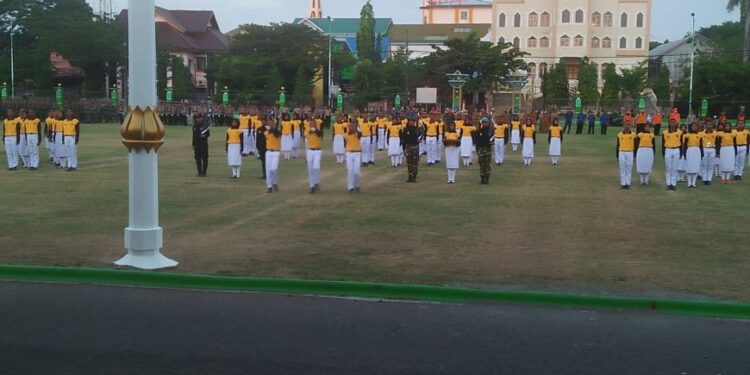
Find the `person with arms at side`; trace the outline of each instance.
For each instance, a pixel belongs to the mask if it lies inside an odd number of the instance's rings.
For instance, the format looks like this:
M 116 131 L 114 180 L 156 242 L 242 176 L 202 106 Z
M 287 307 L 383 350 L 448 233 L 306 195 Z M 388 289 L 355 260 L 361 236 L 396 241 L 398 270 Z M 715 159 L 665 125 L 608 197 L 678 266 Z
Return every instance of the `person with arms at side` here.
M 630 123 L 623 123 L 623 130 L 617 136 L 616 155 L 619 165 L 619 169 L 621 189 L 629 190 L 631 184 L 632 178 L 633 162 L 635 146 L 635 134 L 631 131 L 631 127 Z
M 608 126 L 610 125 L 611 121 L 611 114 L 608 112 L 603 112 L 600 117 L 600 133 L 601 135 L 605 135 L 607 134 Z
M 636 134 L 635 145 L 636 170 L 639 175 L 641 186 L 648 186 L 653 167 L 655 151 L 655 135 L 651 133 L 648 123 L 643 132 Z
M 704 185 L 711 185 L 713 178 L 713 170 L 718 150 L 717 149 L 717 133 L 714 129 L 714 123 L 707 118 L 704 122 L 703 141 L 704 155 L 701 162 L 701 174 Z
M 63 122 L 63 143 L 66 150 L 67 171 L 71 172 L 77 170 L 77 150 L 80 137 L 80 127 L 79 120 L 74 115 L 73 110 L 67 110 L 66 114 L 66 118 Z
M 262 175 L 259 179 L 266 180 L 266 141 L 265 132 L 269 129 L 267 125 L 267 121 L 259 119 L 257 123 L 261 125 L 253 130 L 254 134 L 254 139 L 256 143 L 254 148 L 257 153 L 258 158 L 261 162 L 261 171 Z
M 738 120 L 736 129 L 734 133 L 737 150 L 735 161 L 734 176 L 734 180 L 741 181 L 743 178 L 745 166 L 745 161 L 750 150 L 750 132 L 745 127 L 745 119 L 743 118 Z
M 359 124 L 359 130 L 361 134 L 360 142 L 362 151 L 361 152 L 362 166 L 370 166 L 370 160 L 371 150 L 375 147 L 372 124 L 366 114 L 362 114 L 358 120 Z
M 576 119 L 576 130 L 575 134 L 579 135 L 583 134 L 583 129 L 587 116 L 587 114 L 582 111 L 577 114 Z
M 494 159 L 496 166 L 502 166 L 504 160 L 505 148 L 509 138 L 509 125 L 501 120 L 505 119 L 503 118 L 497 117 L 500 122 L 494 125 Z
M 267 193 L 279 192 L 279 180 L 278 173 L 281 155 L 282 133 L 278 126 L 275 116 L 272 114 L 266 117 L 266 127 L 264 133 L 264 137 L 266 142 L 265 159 Z
M 55 163 L 54 144 L 54 121 L 55 123 L 54 115 L 54 111 L 48 111 L 48 117 L 45 119 L 44 124 L 45 148 L 47 149 L 49 162 L 53 164 Z
M 336 116 L 336 122 L 333 126 L 333 130 L 332 134 L 333 138 L 333 152 L 336 157 L 336 164 L 344 164 L 346 161 L 344 139 L 348 126 L 348 124 L 344 121 L 345 119 L 343 114 L 339 114 L 341 115 Z
M 13 109 L 8 109 L 6 117 L 3 124 L 3 131 L 4 145 L 7 159 L 8 171 L 16 171 L 18 166 L 18 146 L 20 143 L 20 132 L 21 124 L 20 120 Z
M 290 160 L 292 155 L 294 138 L 293 127 L 293 122 L 289 114 L 290 113 L 283 113 L 281 119 L 281 124 L 280 128 L 281 134 L 281 138 L 280 151 L 284 158 L 284 160 Z
M 670 122 L 674 121 L 679 124 L 682 120 L 681 115 L 676 107 L 674 107 L 669 115 L 668 121 Z M 691 124 L 691 121 L 690 116 L 693 116 L 692 122 L 695 122 L 695 116 L 693 112 L 691 111 L 689 115 L 687 120 L 688 124 Z
M 676 188 L 678 177 L 678 167 L 679 161 L 682 155 L 682 132 L 677 128 L 677 124 L 671 119 L 667 130 L 662 135 L 662 154 L 665 164 L 665 179 L 666 189 L 674 191 Z
M 489 184 L 491 173 L 491 163 L 492 144 L 494 136 L 494 130 L 491 126 L 489 117 L 482 117 L 480 121 L 480 125 L 474 136 L 474 143 L 476 147 L 478 157 L 478 161 L 480 169 L 480 184 Z M 526 121 L 531 122 L 530 118 Z M 464 139 L 462 138 L 462 143 Z
M 194 116 L 194 122 L 192 136 L 192 145 L 194 152 L 194 158 L 196 162 L 197 170 L 197 177 L 206 177 L 207 173 L 209 152 L 208 147 L 208 140 L 210 136 L 210 127 L 207 123 L 204 114 L 200 112 Z
M 567 134 L 570 134 L 571 129 L 574 116 L 574 112 L 572 110 L 568 110 L 565 114 L 565 121 L 564 125 L 563 132 L 567 132 Z
M 227 161 L 232 173 L 231 179 L 239 179 L 241 170 L 242 160 L 242 151 L 245 149 L 244 142 L 246 135 L 244 131 L 248 129 L 240 129 L 240 119 L 232 119 L 231 125 L 227 130 L 225 150 L 227 154 Z
M 645 131 L 645 128 L 648 123 L 648 118 L 646 113 L 645 110 L 641 109 L 636 116 L 635 120 L 636 126 L 636 134 L 638 134 Z
M 299 150 L 301 146 L 302 140 L 302 127 L 303 121 L 299 114 L 295 112 L 293 115 L 292 125 L 293 129 L 292 154 L 292 158 L 297 159 L 299 155 Z
M 589 111 L 588 114 L 587 118 L 588 122 L 588 129 L 587 134 L 589 135 L 593 135 L 595 134 L 595 130 L 596 116 L 593 111 Z
M 307 147 L 306 158 L 309 179 L 310 191 L 310 195 L 320 190 L 320 176 L 322 153 L 322 148 L 323 130 L 316 121 L 312 121 L 305 129 L 305 134 Z
M 443 137 L 443 141 L 445 148 L 445 160 L 448 177 L 448 184 L 455 184 L 456 177 L 456 173 L 459 167 L 460 151 L 459 149 L 461 136 L 456 130 L 453 115 L 449 115 L 446 121 Z
M 523 139 L 523 144 L 522 155 L 524 163 L 524 166 L 531 166 L 534 156 L 534 149 L 536 142 L 536 131 L 535 126 L 529 117 L 522 129 Z
M 347 186 L 349 194 L 360 193 L 361 179 L 361 133 L 359 132 L 358 125 L 353 122 L 347 124 L 345 139 L 346 160 L 347 174 Z
M 241 153 L 243 157 L 247 156 L 252 154 L 251 149 L 252 138 L 251 137 L 252 132 L 251 131 L 251 118 L 246 107 L 240 107 L 239 124 L 239 128 L 242 133 L 243 141 L 243 148 Z
M 548 138 L 549 150 L 549 154 L 551 158 L 552 165 L 559 165 L 561 155 L 563 139 L 563 133 L 562 129 L 559 125 L 559 121 L 556 117 L 552 119 L 552 123 L 549 129 Z
M 724 123 L 723 128 L 719 133 L 717 141 L 718 153 L 717 155 L 720 160 L 721 183 L 726 185 L 730 184 L 730 180 L 734 172 L 736 159 L 737 149 L 736 139 L 734 135 L 730 123 Z
M 660 134 L 661 129 L 663 121 L 663 116 L 661 112 L 657 111 L 654 115 L 652 119 L 652 123 L 654 132 L 654 136 L 659 136 Z
M 687 184 L 688 188 L 696 188 L 698 176 L 701 170 L 701 161 L 703 157 L 704 150 L 703 145 L 703 136 L 698 131 L 698 125 L 694 122 L 690 127 L 689 131 L 683 138 L 683 151 L 687 164 L 686 172 L 687 174 Z
M 521 142 L 521 138 L 520 134 L 521 124 L 518 118 L 518 115 L 513 115 L 511 122 L 510 139 L 511 144 L 513 152 L 517 151 L 518 147 Z
M 420 145 L 421 141 L 424 137 L 422 127 L 417 126 L 418 119 L 414 118 L 409 118 L 407 125 L 401 132 L 401 142 L 407 162 L 408 176 L 407 183 L 416 183 L 417 179 L 420 156 Z
M 23 124 L 25 130 L 27 151 L 29 160 L 29 170 L 33 171 L 38 170 L 39 164 L 39 147 L 41 143 L 41 123 L 39 118 L 37 118 L 35 111 L 29 109 L 28 115 Z
M 440 126 L 440 122 L 437 118 L 437 114 L 433 113 L 429 119 L 423 121 L 423 131 L 425 139 L 425 145 L 427 153 L 427 165 L 430 166 L 436 163 L 438 158 L 438 135 Z
M 27 141 L 25 123 L 28 117 L 26 108 L 19 111 L 19 116 L 18 118 L 21 125 L 19 129 L 21 130 L 19 135 L 20 141 L 18 145 L 18 154 L 21 161 L 21 165 L 23 169 L 28 169 L 30 164 L 29 159 L 27 147 Z

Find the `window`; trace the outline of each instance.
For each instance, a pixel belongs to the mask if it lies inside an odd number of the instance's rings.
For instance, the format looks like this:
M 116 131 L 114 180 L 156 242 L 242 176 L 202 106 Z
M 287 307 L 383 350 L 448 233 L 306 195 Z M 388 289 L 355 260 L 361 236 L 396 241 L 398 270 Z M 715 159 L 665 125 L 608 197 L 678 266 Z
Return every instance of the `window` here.
M 519 47 L 520 49 L 520 38 L 516 37 L 515 37 L 513 41 L 513 47 L 518 49 Z
M 550 14 L 547 12 L 543 12 L 541 15 L 541 19 L 540 21 L 541 27 L 549 27 L 550 25 Z
M 534 37 L 530 37 L 527 41 L 527 48 L 537 48 L 537 39 Z
M 541 48 L 549 48 L 550 46 L 549 39 L 546 37 L 542 37 L 539 42 L 540 49 Z
M 619 48 L 622 49 L 626 49 L 627 47 L 627 39 L 624 37 L 623 36 L 620 40 L 619 44 Z
M 514 27 L 521 27 L 521 15 L 518 13 L 517 12 L 514 16 Z
M 583 47 L 583 38 L 581 35 L 577 35 L 574 39 L 574 46 L 577 47 Z
M 609 49 L 612 48 L 612 42 L 610 38 L 608 37 L 604 37 L 606 38 L 602 39 L 601 48 Z
M 644 25 L 644 16 L 642 13 L 638 13 L 637 16 L 636 21 L 636 25 L 638 28 L 642 28 Z
M 527 70 L 529 77 L 533 77 L 536 76 L 537 68 L 535 63 L 529 63 L 527 66 Z
M 528 26 L 531 27 L 537 27 L 538 25 L 539 18 L 537 13 L 535 12 L 533 12 L 529 14 L 528 22 Z
M 579 66 L 575 65 L 567 65 L 567 71 L 568 79 L 571 80 L 577 80 L 578 76 Z
M 571 15 L 570 11 L 566 10 L 565 9 L 562 13 L 562 18 L 561 22 L 564 23 L 570 23 Z
M 625 13 L 621 14 L 620 27 L 625 28 L 628 26 L 628 15 Z
M 635 43 L 635 48 L 638 49 L 642 49 L 643 47 L 643 41 L 641 37 L 637 37 Z
M 613 25 L 613 14 L 610 12 L 606 12 L 603 17 L 603 26 L 606 27 L 612 27 Z
M 541 63 L 539 66 L 539 75 L 542 76 L 546 75 L 548 69 L 548 65 L 545 63 Z
M 463 21 L 468 21 L 468 11 L 464 11 L 466 10 L 460 12 L 460 20 Z
M 506 44 L 505 38 L 504 37 L 500 37 L 498 43 L 499 45 L 503 45 Z
M 567 35 L 563 35 L 560 39 L 560 46 L 563 47 L 569 47 L 570 45 L 570 39 Z
M 592 14 L 591 21 L 593 27 L 600 27 L 601 25 L 601 14 L 598 12 L 596 12 Z
M 580 9 L 576 11 L 575 16 L 575 22 L 578 23 L 583 23 L 584 21 L 584 12 Z
M 506 27 L 506 15 L 503 13 L 499 14 L 498 27 L 502 27 L 500 28 Z
M 592 37 L 591 46 L 592 48 L 596 49 L 600 48 L 600 40 L 598 37 L 594 37 L 593 39 Z

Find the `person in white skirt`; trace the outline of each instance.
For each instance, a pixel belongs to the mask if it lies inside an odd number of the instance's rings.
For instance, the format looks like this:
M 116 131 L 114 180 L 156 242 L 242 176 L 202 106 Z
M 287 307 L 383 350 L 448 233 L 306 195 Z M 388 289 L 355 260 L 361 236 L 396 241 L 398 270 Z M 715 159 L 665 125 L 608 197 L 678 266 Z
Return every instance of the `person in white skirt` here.
M 251 117 L 248 113 L 247 108 L 243 106 L 240 110 L 239 121 L 239 128 L 242 133 L 243 138 L 243 142 L 242 156 L 247 156 L 251 154 L 251 150 L 250 149 L 252 142 L 250 135 L 252 133 L 251 129 L 252 125 L 252 121 Z
M 687 176 L 687 184 L 688 188 L 696 188 L 697 179 L 701 169 L 701 161 L 703 157 L 703 136 L 698 131 L 698 125 L 694 122 L 690 127 L 689 131 L 683 138 L 683 150 L 687 164 L 686 170 Z
M 464 124 L 461 129 L 460 155 L 463 161 L 463 166 L 467 167 L 472 165 L 473 157 L 473 147 L 474 149 L 473 136 L 477 129 L 473 124 L 473 120 L 469 117 L 467 117 L 464 122 Z
M 737 126 L 735 133 L 735 142 L 737 146 L 737 150 L 735 162 L 734 180 L 741 181 L 743 177 L 745 166 L 745 161 L 750 150 L 750 132 L 745 127 L 744 119 L 738 119 Z
M 677 181 L 680 182 L 685 182 L 686 180 L 687 163 L 686 156 L 684 150 L 682 150 L 680 158 L 678 162 L 677 169 L 677 176 L 678 174 Z M 681 124 L 679 129 L 683 136 L 688 133 L 686 124 Z
M 452 115 L 449 115 L 445 125 L 444 132 L 442 136 L 445 152 L 445 160 L 448 177 L 447 184 L 455 184 L 457 171 L 459 167 L 460 150 L 459 149 L 461 142 L 461 135 L 456 131 L 454 119 Z M 498 142 L 497 138 L 494 142 Z
M 635 149 L 636 169 L 639 176 L 641 186 L 648 186 L 653 167 L 655 150 L 655 135 L 651 131 L 650 125 L 645 125 L 643 132 L 636 134 L 636 145 Z
M 246 138 L 244 130 L 240 128 L 240 119 L 233 119 L 230 128 L 227 129 L 226 142 L 225 150 L 227 154 L 227 163 L 231 170 L 232 174 L 230 178 L 235 179 L 240 179 L 240 174 L 242 162 L 242 154 L 244 143 L 244 139 Z
M 383 151 L 386 147 L 387 140 L 386 136 L 387 126 L 387 120 L 382 113 L 378 113 L 375 120 L 377 124 L 377 151 Z
M 513 115 L 511 123 L 511 132 L 510 130 L 511 139 L 510 139 L 512 147 L 512 152 L 516 152 L 521 141 L 521 124 L 519 120 L 518 115 Z
M 37 170 L 39 166 L 39 146 L 41 143 L 40 137 L 42 136 L 40 119 L 38 118 L 33 110 L 29 110 L 27 118 L 22 125 L 25 129 L 27 145 L 27 151 L 29 159 L 29 170 Z
M 682 151 L 682 132 L 677 127 L 676 120 L 672 119 L 670 121 L 668 129 L 662 134 L 662 154 L 665 164 L 665 182 L 667 190 L 676 190 L 678 175 L 677 170 Z
M 618 160 L 621 189 L 629 190 L 631 185 L 634 153 L 635 145 L 635 134 L 631 130 L 631 125 L 628 121 L 623 124 L 623 130 L 617 136 L 616 156 Z
M 548 138 L 549 150 L 549 154 L 551 159 L 552 165 L 559 165 L 561 155 L 563 139 L 563 129 L 559 125 L 559 121 L 557 117 L 553 117 L 552 123 L 549 129 Z
M 531 166 L 534 155 L 534 147 L 536 143 L 536 130 L 531 118 L 530 117 L 526 119 L 526 124 L 522 127 L 523 143 L 522 155 L 524 163 L 524 166 Z
M 297 159 L 299 155 L 299 150 L 301 146 L 302 142 L 302 127 L 303 121 L 299 114 L 295 113 L 292 122 L 293 131 L 292 136 L 293 136 L 292 143 L 292 155 L 291 155 L 293 159 Z
M 703 124 L 705 129 L 702 135 L 703 139 L 704 155 L 701 162 L 701 174 L 704 185 L 709 185 L 712 183 L 713 175 L 713 168 L 717 153 L 717 133 L 714 129 L 714 125 L 712 121 L 707 121 Z
M 346 160 L 345 157 L 344 137 L 348 127 L 348 124 L 344 122 L 345 118 L 344 115 L 338 115 L 336 121 L 336 122 L 333 126 L 333 152 L 336 157 L 336 164 L 344 164 Z
M 497 117 L 500 121 L 494 124 L 494 159 L 496 166 L 501 166 L 504 162 L 505 148 L 509 138 L 509 125 L 505 123 L 504 118 Z
M 392 122 L 388 123 L 384 137 L 386 138 L 387 142 L 387 151 L 390 158 L 391 163 L 391 167 L 397 168 L 400 164 L 400 156 L 402 152 L 401 141 L 401 132 L 402 128 L 400 120 L 396 117 Z
M 310 195 L 320 190 L 320 176 L 322 152 L 321 144 L 323 137 L 323 129 L 319 127 L 316 121 L 310 121 L 305 129 L 305 135 L 307 147 L 306 158 L 308 171 L 310 190 Z
M 730 180 L 734 171 L 736 156 L 737 145 L 736 144 L 734 135 L 732 132 L 731 125 L 727 123 L 719 130 L 717 145 L 719 148 L 718 156 L 720 160 L 721 184 L 730 184 Z
M 280 151 L 284 158 L 284 160 L 290 160 L 292 155 L 293 145 L 294 140 L 293 129 L 293 123 L 288 113 L 283 113 L 282 118 L 280 130 L 281 132 L 281 146 Z

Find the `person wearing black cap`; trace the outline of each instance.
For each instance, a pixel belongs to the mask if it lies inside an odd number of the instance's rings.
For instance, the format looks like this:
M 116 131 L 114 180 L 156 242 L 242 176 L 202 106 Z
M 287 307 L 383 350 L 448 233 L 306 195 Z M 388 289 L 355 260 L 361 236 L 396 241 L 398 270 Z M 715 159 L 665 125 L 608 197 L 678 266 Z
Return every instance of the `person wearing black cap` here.
M 415 125 L 418 119 L 414 117 L 410 117 L 406 126 L 401 133 L 401 144 L 403 145 L 404 153 L 406 154 L 408 171 L 408 178 L 407 182 L 416 183 L 418 168 L 420 157 L 419 146 L 423 136 L 422 128 Z
M 474 144 L 476 147 L 480 169 L 481 184 L 489 184 L 490 174 L 491 174 L 492 154 L 492 148 L 494 137 L 494 130 L 490 125 L 490 119 L 487 117 L 482 117 L 480 126 L 474 135 Z
M 208 150 L 208 140 L 210 136 L 210 126 L 206 123 L 204 115 L 201 113 L 197 113 L 194 118 L 192 143 L 197 169 L 197 177 L 206 177 L 207 173 L 209 148 Z

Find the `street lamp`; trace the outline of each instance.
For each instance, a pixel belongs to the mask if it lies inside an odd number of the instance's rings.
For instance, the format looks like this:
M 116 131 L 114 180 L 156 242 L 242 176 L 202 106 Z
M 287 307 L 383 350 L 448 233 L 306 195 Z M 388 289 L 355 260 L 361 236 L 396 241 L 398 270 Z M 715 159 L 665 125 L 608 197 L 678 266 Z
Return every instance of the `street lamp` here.
M 528 72 L 524 71 L 514 71 L 507 74 L 504 78 L 506 84 L 511 90 L 513 94 L 513 114 L 518 114 L 520 111 L 520 95 L 516 98 L 516 92 L 520 92 L 526 85 L 528 81 Z
M 16 18 L 11 15 L 8 19 L 10 23 L 10 31 L 9 29 L 10 37 L 10 59 L 11 81 L 11 99 L 15 99 L 15 93 L 14 62 L 14 47 L 13 38 L 14 30 Z
M 689 89 L 689 109 L 688 114 L 692 113 L 693 95 L 694 64 L 696 44 L 695 23 L 695 13 L 691 13 L 693 29 L 692 27 L 692 41 L 691 56 L 691 60 L 690 65 L 691 65 Z
M 328 37 L 329 41 L 328 62 L 328 103 L 328 107 L 331 108 L 331 102 L 333 94 L 331 89 L 332 85 L 332 26 L 334 21 L 329 15 L 328 18 L 329 24 Z
M 466 84 L 470 77 L 468 74 L 462 74 L 458 69 L 453 73 L 446 74 L 449 83 L 453 89 L 453 108 L 456 112 L 461 110 L 462 89 Z

